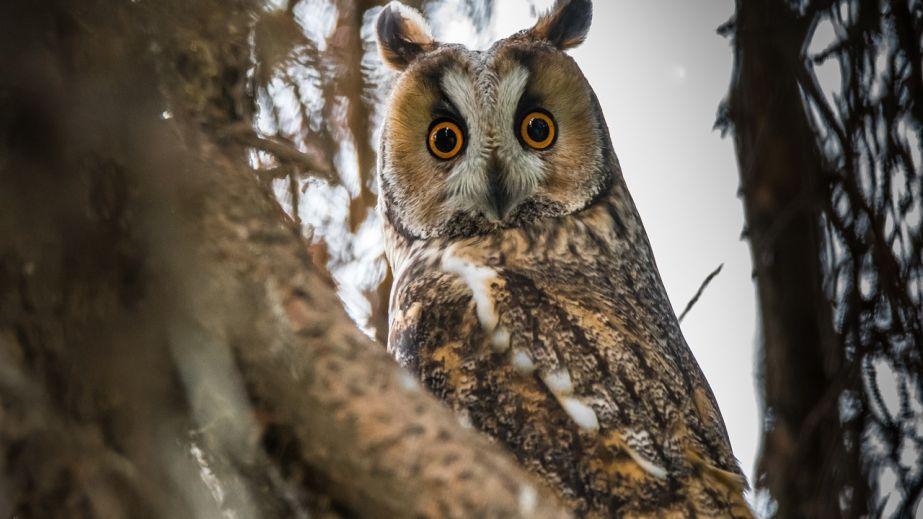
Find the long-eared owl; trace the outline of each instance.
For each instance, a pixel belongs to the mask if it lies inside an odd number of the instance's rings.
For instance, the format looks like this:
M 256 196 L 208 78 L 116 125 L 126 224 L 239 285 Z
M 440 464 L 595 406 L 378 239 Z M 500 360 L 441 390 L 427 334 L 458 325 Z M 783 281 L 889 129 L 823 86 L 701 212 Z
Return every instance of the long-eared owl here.
M 591 0 L 561 0 L 533 26 L 480 51 L 435 41 L 420 13 L 393 1 L 381 11 L 377 24 L 378 45 L 385 63 L 398 71 L 382 131 L 378 179 L 387 255 L 395 276 L 390 305 L 389 351 L 466 421 L 503 444 L 583 516 L 751 517 L 743 495 L 747 484 L 733 455 L 716 401 L 682 335 L 659 276 L 643 226 L 626 187 L 597 98 L 575 61 L 565 53 L 585 40 L 592 17 Z

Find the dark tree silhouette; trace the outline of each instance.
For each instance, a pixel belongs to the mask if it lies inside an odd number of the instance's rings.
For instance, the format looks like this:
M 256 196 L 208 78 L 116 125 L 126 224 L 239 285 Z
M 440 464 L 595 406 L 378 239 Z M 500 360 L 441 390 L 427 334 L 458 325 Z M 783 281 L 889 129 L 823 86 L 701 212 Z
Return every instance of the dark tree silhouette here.
M 919 517 L 923 487 L 923 166 L 920 159 L 923 140 L 923 2 L 916 0 L 816 1 L 738 0 L 736 16 L 719 31 L 734 37 L 735 70 L 728 100 L 719 112 L 719 125 L 734 134 L 761 311 L 763 337 L 761 371 L 765 420 L 757 486 L 769 491 L 778 517 Z M 825 65 L 840 73 L 836 86 L 823 89 L 818 68 Z M 820 28 L 833 33 L 832 42 L 817 54 L 810 51 Z

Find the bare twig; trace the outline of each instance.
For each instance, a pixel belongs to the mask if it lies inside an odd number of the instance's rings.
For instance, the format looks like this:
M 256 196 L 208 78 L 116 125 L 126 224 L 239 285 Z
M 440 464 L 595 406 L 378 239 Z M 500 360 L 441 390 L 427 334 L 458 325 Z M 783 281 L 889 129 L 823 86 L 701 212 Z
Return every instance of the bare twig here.
M 712 272 L 706 277 L 693 297 L 688 303 L 678 319 L 681 324 L 684 318 L 701 297 L 704 291 L 713 279 L 720 273 L 723 268 L 723 262 Z
M 256 134 L 251 128 L 237 126 L 227 133 L 242 144 L 270 153 L 280 161 L 302 168 L 309 175 L 333 183 L 339 183 L 337 175 L 329 166 L 329 161 L 317 156 L 319 152 L 313 155 L 302 152 L 292 145 L 274 137 L 263 137 Z

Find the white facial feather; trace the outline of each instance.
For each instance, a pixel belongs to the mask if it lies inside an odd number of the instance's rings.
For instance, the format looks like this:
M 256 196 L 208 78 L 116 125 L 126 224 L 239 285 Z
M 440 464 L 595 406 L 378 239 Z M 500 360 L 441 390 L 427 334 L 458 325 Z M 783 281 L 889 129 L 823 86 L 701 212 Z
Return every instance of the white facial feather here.
M 466 150 L 454 167 L 448 182 L 448 193 L 454 210 L 478 210 L 486 199 L 487 189 L 487 165 L 490 147 L 486 141 L 487 133 L 482 115 L 483 110 L 474 84 L 469 76 L 457 68 L 451 68 L 442 77 L 442 88 L 448 98 L 460 112 L 465 121 L 468 131 L 468 142 Z
M 493 112 L 492 126 L 494 130 L 497 153 L 504 166 L 505 175 L 503 180 L 507 189 L 511 195 L 511 202 L 514 206 L 530 195 L 546 176 L 545 163 L 534 153 L 524 149 L 517 135 L 520 121 L 516 120 L 517 116 L 516 112 L 529 80 L 529 71 L 521 65 L 517 65 L 500 81 L 498 102 Z
M 547 174 L 545 164 L 534 152 L 524 149 L 517 135 L 519 123 L 516 119 L 518 106 L 528 84 L 529 72 L 524 66 L 518 65 L 500 79 L 491 69 L 483 67 L 475 67 L 476 73 L 473 78 L 466 72 L 458 68 L 449 69 L 442 78 L 443 90 L 465 119 L 468 129 L 468 143 L 465 154 L 453 168 L 448 184 L 448 194 L 453 210 L 480 210 L 485 208 L 489 190 L 487 169 L 491 154 L 495 154 L 501 163 L 502 181 L 511 196 L 511 205 L 514 206 L 526 199 L 544 179 Z

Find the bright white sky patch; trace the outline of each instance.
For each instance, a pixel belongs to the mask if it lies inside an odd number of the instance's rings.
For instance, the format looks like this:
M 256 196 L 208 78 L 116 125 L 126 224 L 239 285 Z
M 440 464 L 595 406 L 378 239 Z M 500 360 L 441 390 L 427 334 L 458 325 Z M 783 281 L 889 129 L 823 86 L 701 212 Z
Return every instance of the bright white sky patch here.
M 677 64 L 668 67 L 668 77 L 673 81 L 677 83 L 683 83 L 686 79 L 687 74 L 688 72 L 685 66 Z

